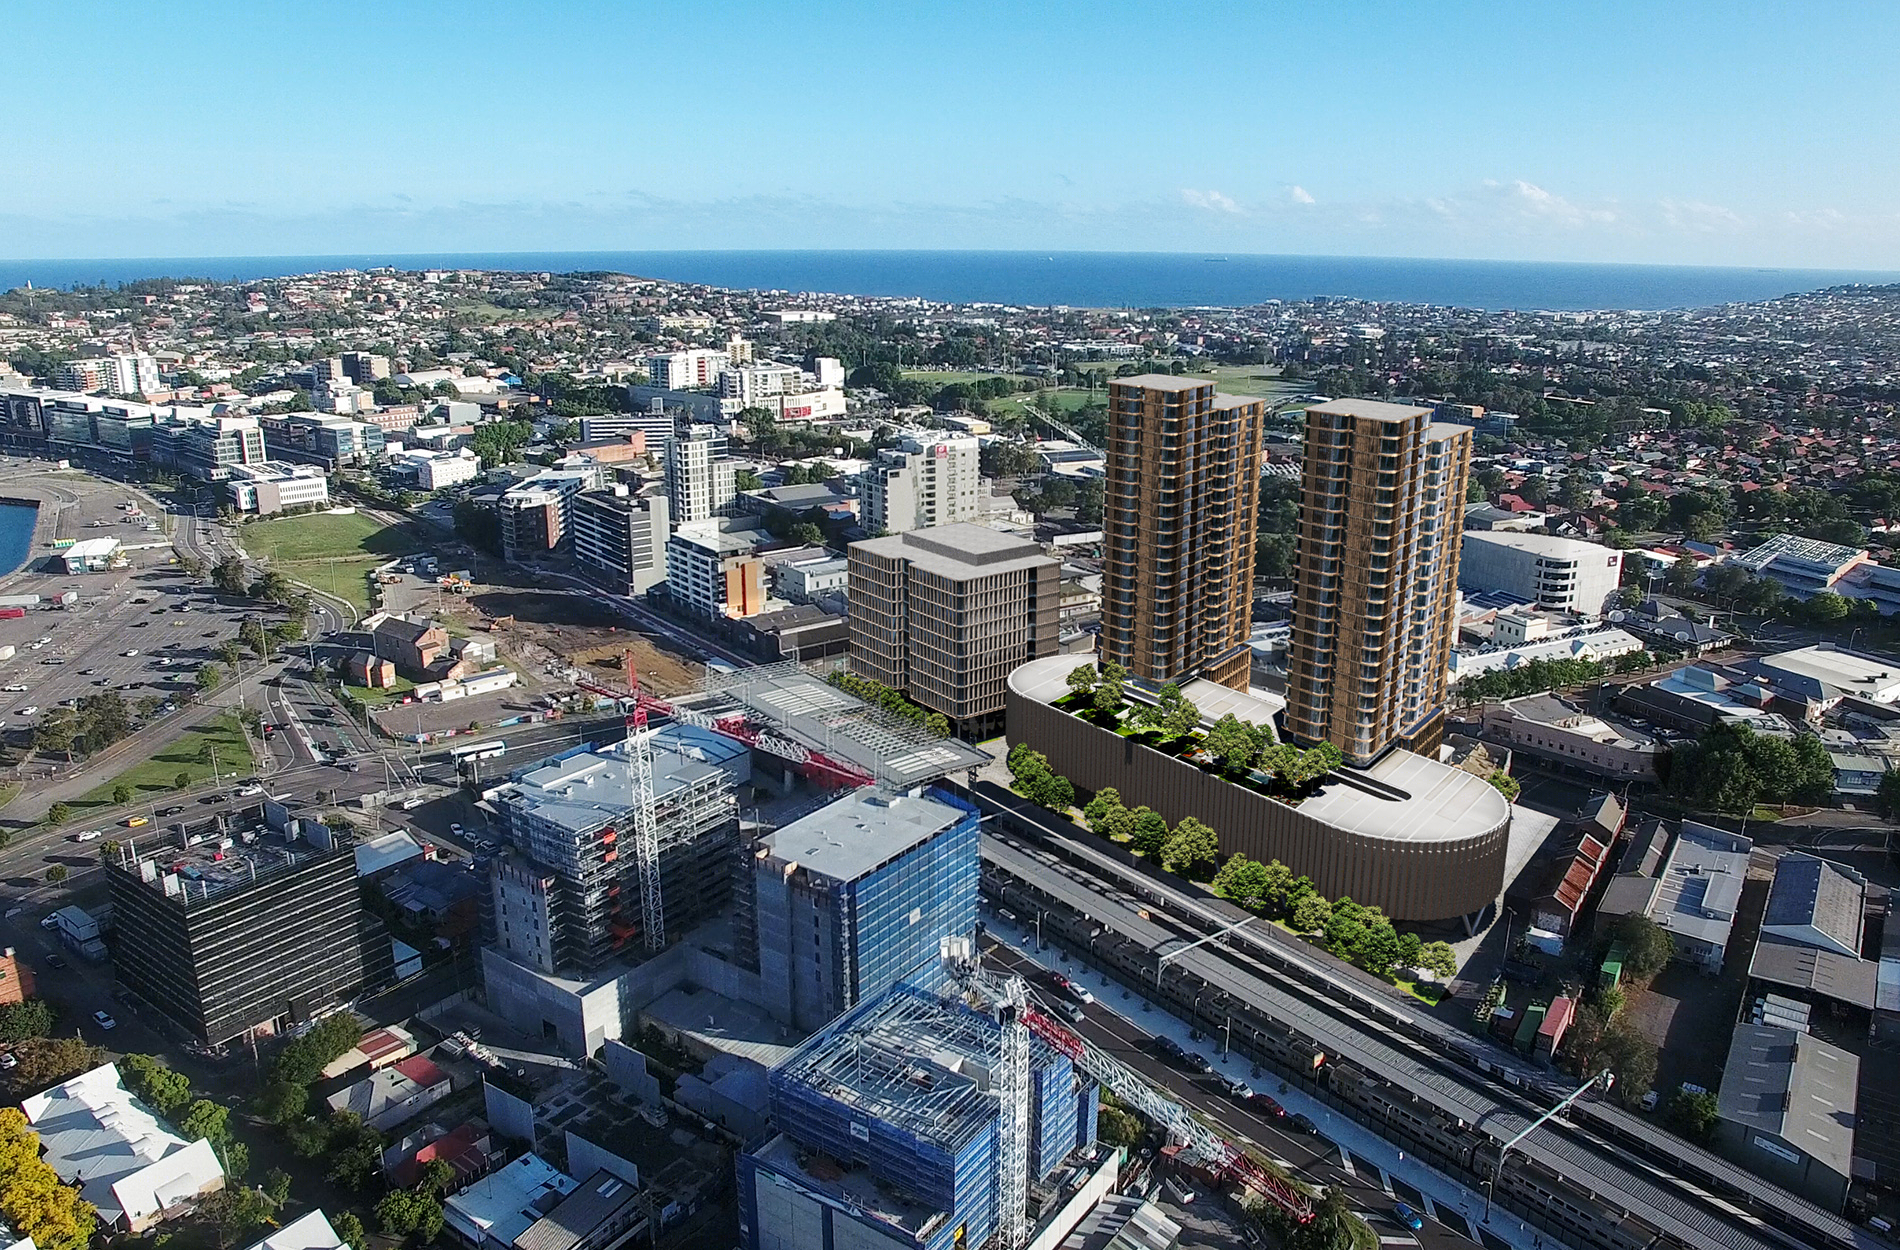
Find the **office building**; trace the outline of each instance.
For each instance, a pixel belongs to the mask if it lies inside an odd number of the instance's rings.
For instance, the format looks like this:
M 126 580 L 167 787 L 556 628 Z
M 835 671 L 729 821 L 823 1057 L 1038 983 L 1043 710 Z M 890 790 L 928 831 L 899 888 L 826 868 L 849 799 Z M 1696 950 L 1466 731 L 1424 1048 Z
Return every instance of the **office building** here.
M 937 790 L 927 796 L 885 795 L 862 788 L 757 840 L 752 861 L 750 909 L 766 1009 L 801 1030 L 816 1029 L 900 981 L 929 988 L 939 984 L 940 938 L 973 935 L 978 891 L 978 815 L 973 808 Z
M 345 376 L 360 386 L 373 387 L 374 382 L 391 377 L 389 357 L 367 352 L 349 351 L 341 354 L 340 363 Z
M 43 438 L 56 442 L 102 447 L 115 452 L 126 453 L 149 448 L 149 429 L 173 410 L 128 400 L 36 388 L 0 390 L 0 433 L 33 441 Z
M 162 387 L 156 359 L 149 354 L 140 352 L 70 361 L 59 366 L 54 377 L 55 384 L 62 388 L 79 392 L 105 392 L 116 395 L 135 396 L 158 392 Z
M 1449 658 L 1456 635 L 1461 519 L 1467 486 L 1472 428 L 1433 420 L 1431 409 L 1365 400 L 1339 400 L 1308 408 L 1292 640 L 1288 667 L 1286 731 L 1298 743 L 1332 742 L 1352 765 L 1366 767 L 1396 745 L 1434 755 L 1443 731 Z
M 712 618 L 744 618 L 765 610 L 764 562 L 755 554 L 758 543 L 766 537 L 765 532 L 738 521 L 713 518 L 681 524 L 669 538 L 666 547 L 667 596 L 682 610 Z
M 1263 400 L 1219 394 L 1207 380 L 1160 375 L 1141 375 L 1109 382 L 1109 441 L 1104 503 L 1104 579 L 1100 656 L 1123 665 L 1134 677 L 1156 683 L 1181 682 L 1201 677 L 1244 691 L 1250 669 L 1249 616 L 1264 425 Z
M 425 491 L 434 491 L 474 480 L 481 472 L 481 459 L 466 447 L 455 451 L 433 451 L 425 449 L 404 449 L 389 456 L 390 467 L 397 472 L 412 476 L 418 488 Z
M 849 582 L 849 560 L 843 557 L 822 556 L 778 565 L 775 572 L 775 587 L 782 598 L 794 604 L 810 604 L 820 597 L 845 592 Z
M 932 436 L 907 434 L 895 447 L 881 450 L 862 476 L 863 505 L 862 526 L 868 532 L 894 534 L 978 518 L 982 505 L 978 439 L 968 436 Z
M 322 469 L 313 465 L 267 461 L 257 464 L 230 465 L 225 487 L 237 510 L 267 516 L 292 508 L 315 508 L 329 505 L 328 478 Z
M 379 980 L 390 957 L 387 934 L 360 906 L 353 849 L 314 821 L 302 821 L 301 836 L 268 832 L 232 838 L 212 835 L 181 846 L 182 834 L 128 840 L 122 860 L 107 864 L 117 935 L 114 948 L 115 977 L 161 1019 L 198 1042 L 213 1044 L 282 1031 L 352 1000 L 367 982 Z
M 1060 565 L 1031 541 L 975 524 L 954 524 L 851 544 L 847 552 L 852 671 L 901 692 L 918 704 L 949 717 L 961 737 L 982 738 L 1000 728 L 1009 672 L 1027 661 L 1054 654 L 1058 645 Z
M 666 448 L 666 473 L 667 493 L 671 502 L 671 518 L 674 524 L 702 521 L 721 515 L 729 509 L 737 492 L 736 479 L 739 463 L 728 457 L 725 437 L 706 426 L 695 426 L 685 434 L 667 439 Z
M 384 454 L 385 432 L 379 425 L 333 413 L 296 413 L 260 417 L 267 451 L 274 457 L 299 463 L 312 464 L 331 470 L 344 466 L 366 465 Z
M 637 404 L 634 411 L 587 415 L 580 418 L 582 440 L 586 442 L 607 439 L 623 439 L 636 432 L 642 435 L 646 450 L 656 452 L 663 450 L 676 432 L 676 417 L 661 403 Z
M 995 1074 L 1001 1063 L 1001 1029 L 993 1019 L 955 1002 L 900 983 L 818 1033 L 769 1073 L 768 1101 L 779 1134 L 738 1159 L 741 1246 L 749 1250 L 805 1250 L 817 1246 L 851 1246 L 874 1250 L 954 1250 L 985 1247 L 997 1230 L 1002 1106 Z M 1064 1055 L 1036 1036 L 1030 1040 L 1030 1182 L 1047 1177 L 1095 1139 L 1097 1090 Z
M 667 547 L 670 507 L 667 497 L 659 495 L 635 495 L 624 485 L 605 490 L 583 492 L 575 497 L 571 511 L 573 557 L 582 574 L 616 595 L 640 596 L 667 578 Z
M 512 560 L 532 559 L 546 553 L 565 549 L 570 536 L 572 501 L 583 492 L 601 486 L 601 471 L 597 468 L 542 471 L 506 490 L 497 503 L 504 558 Z
M 642 898 L 633 851 L 635 790 L 624 744 L 574 749 L 518 773 L 489 796 L 510 854 L 497 861 L 492 877 L 495 946 L 511 960 L 541 973 L 591 972 L 613 956 L 641 951 Z M 722 909 L 730 897 L 738 840 L 737 786 L 750 778 L 749 751 L 743 744 L 705 729 L 677 723 L 649 732 L 666 932 L 675 935 Z
M 1623 552 L 1594 543 L 1544 534 L 1470 530 L 1462 534 L 1458 586 L 1472 592 L 1502 591 L 1545 609 L 1596 616 L 1604 612 L 1621 585 Z
M 721 372 L 731 363 L 727 352 L 712 349 L 694 348 L 671 353 L 658 354 L 647 357 L 644 362 L 650 384 L 655 387 L 677 390 L 705 389 L 716 385 Z
M 81 1197 L 98 1211 L 102 1225 L 115 1232 L 141 1234 L 171 1215 L 182 1214 L 194 1200 L 222 1190 L 226 1181 L 223 1169 L 208 1139 L 185 1140 L 125 1087 L 116 1066 L 106 1063 L 23 1100 L 20 1109 L 36 1134 L 46 1162 L 63 1182 L 78 1187 Z
M 263 434 L 257 418 L 249 416 L 173 417 L 154 425 L 151 429 L 153 462 L 163 467 L 173 468 L 202 481 L 223 482 L 229 478 L 231 465 L 260 463 L 268 459 Z

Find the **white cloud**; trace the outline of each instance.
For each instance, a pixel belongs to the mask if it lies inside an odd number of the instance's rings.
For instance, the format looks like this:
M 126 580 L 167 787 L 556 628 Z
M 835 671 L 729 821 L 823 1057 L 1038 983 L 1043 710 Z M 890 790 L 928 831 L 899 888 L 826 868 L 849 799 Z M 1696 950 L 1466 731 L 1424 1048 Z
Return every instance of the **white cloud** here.
M 1315 199 L 1309 192 L 1299 185 L 1295 185 L 1290 188 L 1289 197 L 1293 202 L 1301 204 L 1315 204 Z
M 1238 214 L 1242 211 L 1239 205 L 1230 197 L 1216 190 L 1203 191 L 1184 188 L 1180 193 L 1183 202 L 1193 207 L 1230 214 Z
M 1510 200 L 1519 210 L 1527 215 L 1577 225 L 1615 222 L 1617 214 L 1606 208 L 1590 208 L 1582 206 L 1532 183 L 1520 179 L 1513 182 L 1509 191 Z
M 1665 199 L 1658 204 L 1664 224 L 1674 229 L 1705 233 L 1720 231 L 1731 231 L 1743 225 L 1742 217 L 1723 206 L 1700 202 Z

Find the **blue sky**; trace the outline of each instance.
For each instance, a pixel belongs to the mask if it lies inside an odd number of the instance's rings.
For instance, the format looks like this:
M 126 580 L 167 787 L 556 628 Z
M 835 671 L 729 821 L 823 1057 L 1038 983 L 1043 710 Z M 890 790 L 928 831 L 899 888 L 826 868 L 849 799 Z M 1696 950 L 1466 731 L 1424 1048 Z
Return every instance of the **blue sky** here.
M 0 109 L 12 193 L 0 208 L 0 255 L 12 258 L 590 249 L 936 247 L 1203 251 L 1900 268 L 1900 8 L 1878 3 L 1288 3 L 903 3 L 618 3 L 385 0 L 381 3 L 15 0 L 6 7 L 14 73 Z

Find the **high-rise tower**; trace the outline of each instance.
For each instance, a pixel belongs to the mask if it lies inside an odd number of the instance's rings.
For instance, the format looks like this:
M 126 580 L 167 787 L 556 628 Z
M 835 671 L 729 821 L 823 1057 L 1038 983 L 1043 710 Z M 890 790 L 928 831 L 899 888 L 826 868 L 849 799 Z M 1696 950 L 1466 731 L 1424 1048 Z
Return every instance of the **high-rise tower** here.
M 1293 628 L 1288 670 L 1286 732 L 1297 743 L 1331 741 L 1352 765 L 1367 765 L 1397 744 L 1433 756 L 1442 734 L 1449 658 L 1456 631 L 1458 564 L 1472 431 L 1469 427 L 1433 421 L 1429 408 L 1356 399 L 1329 402 L 1306 409 L 1306 435 Z
M 1250 605 L 1264 422 L 1263 400 L 1219 394 L 1205 378 L 1141 375 L 1110 381 L 1108 456 L 1104 504 L 1105 567 L 1101 658 L 1122 664 L 1135 677 L 1161 683 L 1206 678 L 1243 691 L 1248 686 Z

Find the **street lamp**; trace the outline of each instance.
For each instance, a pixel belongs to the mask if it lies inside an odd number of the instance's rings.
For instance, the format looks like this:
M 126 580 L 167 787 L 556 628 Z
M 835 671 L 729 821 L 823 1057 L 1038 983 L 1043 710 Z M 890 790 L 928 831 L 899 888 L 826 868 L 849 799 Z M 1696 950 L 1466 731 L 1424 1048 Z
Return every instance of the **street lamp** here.
M 1614 1073 L 1606 1069 L 1593 1076 L 1584 1084 L 1553 1106 L 1500 1147 L 1486 1184 L 1486 1202 L 1483 1220 L 1488 1222 L 1495 1188 L 1506 1154 L 1547 1121 L 1565 1110 L 1584 1095 L 1600 1084 L 1606 1093 L 1613 1087 L 1616 1079 Z

